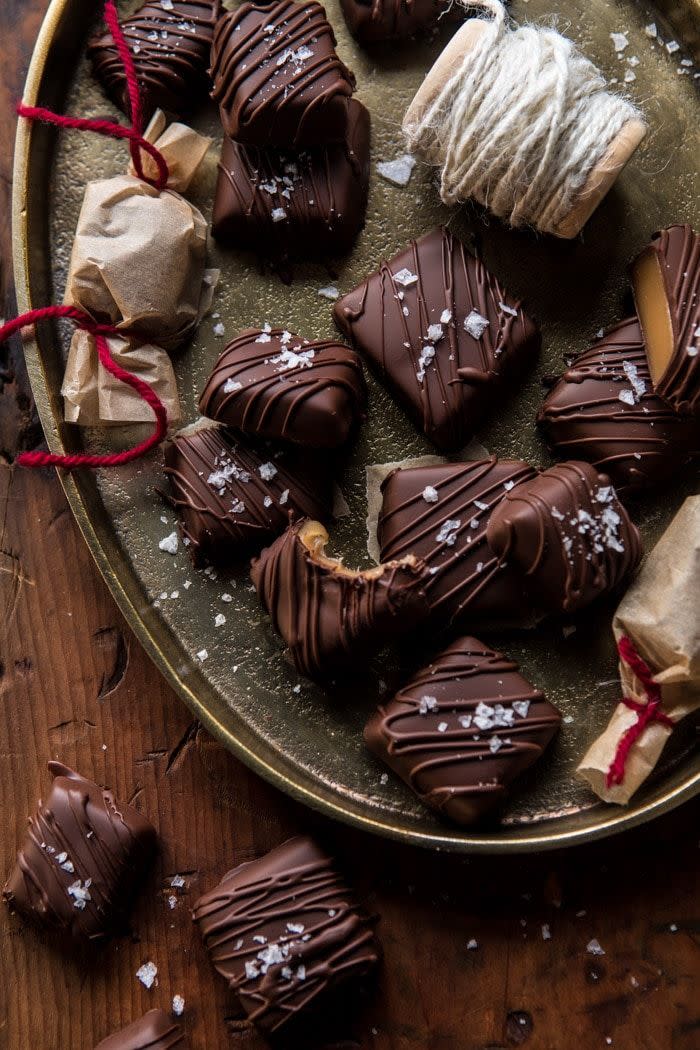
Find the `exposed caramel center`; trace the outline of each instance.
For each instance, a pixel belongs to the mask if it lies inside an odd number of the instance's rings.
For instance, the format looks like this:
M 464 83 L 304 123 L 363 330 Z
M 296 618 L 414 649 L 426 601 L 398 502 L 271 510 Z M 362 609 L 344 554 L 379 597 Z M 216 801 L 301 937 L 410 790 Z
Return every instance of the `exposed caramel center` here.
M 413 566 L 418 562 L 414 555 L 409 555 L 397 561 L 388 562 L 366 570 L 354 570 L 343 565 L 342 559 L 332 558 L 325 554 L 325 547 L 329 538 L 327 531 L 320 522 L 308 520 L 301 525 L 298 534 L 298 538 L 310 553 L 314 563 L 337 574 L 353 578 L 363 578 L 369 580 L 381 577 L 387 569 L 399 566 Z
M 656 387 L 666 371 L 674 354 L 674 343 L 672 322 L 659 255 L 653 248 L 649 248 L 640 255 L 634 264 L 632 275 L 635 301 L 644 339 L 646 353 L 653 385 Z

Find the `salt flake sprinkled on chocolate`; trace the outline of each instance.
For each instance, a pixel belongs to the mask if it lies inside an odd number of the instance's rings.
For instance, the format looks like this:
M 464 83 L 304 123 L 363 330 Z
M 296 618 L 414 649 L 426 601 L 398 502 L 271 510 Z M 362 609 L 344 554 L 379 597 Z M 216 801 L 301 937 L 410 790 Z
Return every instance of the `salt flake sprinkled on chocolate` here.
M 457 533 L 461 526 L 461 519 L 447 519 L 441 527 L 436 536 L 436 542 L 443 542 L 448 546 L 454 546 L 457 537 Z
M 490 323 L 487 319 L 476 310 L 472 310 L 468 316 L 464 319 L 464 328 L 467 333 L 475 339 L 481 339 L 484 332 Z
M 433 323 L 428 326 L 427 334 L 428 340 L 434 343 L 440 340 L 444 334 L 442 323 Z
M 433 503 L 437 502 L 439 497 L 436 489 L 432 486 L 426 486 L 422 492 L 422 496 L 423 500 L 427 503 Z
M 403 268 L 392 276 L 394 282 L 404 287 L 409 287 L 417 283 L 419 278 L 409 270 L 407 268 Z
M 633 406 L 636 404 L 636 400 L 634 392 L 631 388 L 623 388 L 618 395 L 618 400 L 628 405 Z
M 261 477 L 264 481 L 269 481 L 277 474 L 278 470 L 274 463 L 268 461 L 260 466 L 258 469 Z
M 603 956 L 606 954 L 604 950 L 597 939 L 593 938 L 588 943 L 586 947 L 587 953 L 594 956 Z
M 271 210 L 271 218 L 274 224 L 283 221 L 287 216 L 285 209 L 278 207 Z
M 156 966 L 152 961 L 148 961 L 137 970 L 135 976 L 147 989 L 151 988 L 156 980 L 158 970 Z
M 526 718 L 528 714 L 530 706 L 530 700 L 514 700 L 511 705 L 516 714 L 523 718 Z
M 544 923 L 541 927 L 542 939 L 545 941 L 550 940 L 552 936 L 551 933 L 549 924 Z
M 290 491 L 289 489 L 285 489 L 281 494 L 279 498 L 279 504 L 284 506 L 287 502 L 289 497 Z
M 435 356 L 435 347 L 430 345 L 425 345 L 422 349 L 418 363 L 418 370 L 416 373 L 416 377 L 419 382 L 422 383 L 425 377 L 425 372 L 426 368 L 433 360 Z
M 639 400 L 642 396 L 646 391 L 646 384 L 644 380 L 639 377 L 637 366 L 628 361 L 623 361 L 622 366 L 626 376 Z
M 478 947 L 478 943 L 475 938 L 471 938 L 467 943 L 467 950 L 476 950 Z
M 167 11 L 171 11 L 174 9 L 174 5 L 173 0 L 161 0 L 161 6 L 163 10 Z
M 172 894 L 168 896 L 167 901 L 168 905 L 171 910 L 174 910 L 177 905 L 178 900 L 176 896 Z
M 497 753 L 503 745 L 503 741 L 496 735 L 495 735 L 490 738 L 489 743 L 489 751 L 493 754 Z
M 258 968 L 254 962 L 247 960 L 245 963 L 245 970 L 246 978 L 250 980 L 257 979 L 260 975 Z
M 438 732 L 443 733 L 447 731 L 448 727 L 448 723 L 444 721 L 441 721 L 437 726 L 437 730 Z
M 390 161 L 384 161 L 376 163 L 376 167 L 378 174 L 388 181 L 400 187 L 405 187 L 409 182 L 417 160 L 410 154 L 404 154 Z
M 172 1011 L 174 1015 L 179 1017 L 183 1014 L 185 1006 L 185 1000 L 181 995 L 177 994 L 173 996 L 172 1003 Z
M 172 555 L 176 555 L 178 550 L 178 535 L 177 531 L 173 531 L 173 532 L 159 541 L 158 547 L 162 551 Z
M 499 301 L 498 305 L 502 312 L 503 312 L 510 316 L 514 317 L 518 317 L 518 310 L 511 307 L 509 305 Z
M 75 908 L 79 910 L 84 910 L 88 901 L 92 900 L 89 890 L 89 888 L 92 883 L 92 879 L 88 878 L 83 882 L 79 879 L 67 887 L 67 893 L 74 898 L 73 903 Z
M 440 317 L 441 324 L 445 325 L 449 324 L 452 320 L 452 311 L 448 309 L 444 309 Z
M 438 702 L 436 697 L 425 695 L 419 699 L 419 714 L 423 715 L 427 715 L 429 711 L 436 711 L 438 708 Z
M 299 368 L 312 367 L 312 362 L 315 355 L 315 350 L 311 349 L 303 350 L 299 349 L 299 352 L 285 348 L 280 354 L 270 359 L 272 364 L 281 364 L 281 370 L 289 370 L 295 368 Z
M 222 389 L 224 393 L 231 393 L 236 391 L 242 389 L 242 384 L 231 377 L 229 377 L 225 382 Z
M 301 934 L 305 931 L 305 927 L 303 923 L 299 923 L 287 922 L 286 929 L 290 932 L 296 934 Z
M 469 729 L 471 727 L 472 719 L 471 715 L 462 715 L 458 717 L 458 721 L 461 727 L 465 729 Z

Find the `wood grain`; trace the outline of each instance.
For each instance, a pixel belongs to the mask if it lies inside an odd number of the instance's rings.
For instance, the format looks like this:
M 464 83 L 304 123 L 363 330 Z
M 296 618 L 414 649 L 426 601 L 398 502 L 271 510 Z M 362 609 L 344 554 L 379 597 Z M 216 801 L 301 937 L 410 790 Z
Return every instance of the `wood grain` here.
M 189 905 L 229 867 L 265 851 L 299 829 L 317 833 L 335 850 L 369 908 L 378 914 L 385 958 L 378 980 L 322 1024 L 303 1050 L 495 1050 L 523 1046 L 530 1050 L 692 1050 L 700 1045 L 697 985 L 699 962 L 698 803 L 640 830 L 593 847 L 523 859 L 464 859 L 425 853 L 382 842 L 330 823 L 284 798 L 241 766 L 201 729 L 164 683 L 121 619 L 78 533 L 54 473 L 18 471 L 9 464 L 14 451 L 40 440 L 17 350 L 4 358 L 0 416 L 0 877 L 8 871 L 35 801 L 47 787 L 46 761 L 55 755 L 132 801 L 158 825 L 162 852 L 144 885 L 132 918 L 131 932 L 94 957 L 51 941 L 0 908 L 0 1047 L 10 1050 L 88 1050 L 112 1031 L 156 1004 L 167 1008 L 176 992 L 186 997 L 185 1022 L 193 1050 L 262 1050 L 263 1045 L 211 969 L 190 922 Z M 3 65 L 0 74 L 0 236 L 4 301 L 10 305 L 8 212 L 13 124 L 11 115 L 46 0 L 1 0 L 0 13 Z M 147 992 L 134 977 L 138 967 L 150 958 L 158 967 L 158 986 Z M 178 872 L 186 877 L 185 890 L 172 891 L 169 879 Z M 595 958 L 585 949 L 597 937 L 606 954 Z M 179 899 L 172 910 L 166 900 L 174 891 Z

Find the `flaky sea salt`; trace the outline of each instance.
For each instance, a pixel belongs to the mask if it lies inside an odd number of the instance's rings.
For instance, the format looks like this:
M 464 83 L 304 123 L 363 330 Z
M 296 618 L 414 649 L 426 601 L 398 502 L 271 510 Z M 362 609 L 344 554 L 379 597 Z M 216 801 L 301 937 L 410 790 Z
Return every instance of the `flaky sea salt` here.
M 440 317 L 440 323 L 444 325 L 449 324 L 452 320 L 452 311 L 448 309 L 444 309 Z
M 447 519 L 441 527 L 436 536 L 436 542 L 443 542 L 449 546 L 454 546 L 457 536 L 458 531 L 461 526 L 461 519 Z
M 437 726 L 437 730 L 438 732 L 443 733 L 447 731 L 448 727 L 448 723 L 444 721 L 441 721 Z
M 224 336 L 225 332 L 225 327 L 221 322 L 217 322 L 213 327 L 212 331 L 215 336 L 220 338 Z
M 181 995 L 177 994 L 173 996 L 172 1003 L 172 1011 L 174 1015 L 179 1017 L 183 1014 L 185 1006 L 185 1000 Z
M 416 163 L 415 158 L 409 154 L 404 154 L 390 161 L 384 161 L 376 163 L 376 168 L 379 174 L 388 181 L 400 187 L 405 187 L 409 182 Z
M 340 294 L 338 288 L 334 286 L 327 286 L 318 289 L 317 293 L 319 297 L 334 301 L 338 299 Z
M 443 327 L 441 323 L 433 323 L 428 326 L 427 337 L 432 343 L 439 341 L 444 335 Z
M 623 388 L 618 395 L 618 400 L 630 406 L 634 406 L 636 403 L 635 395 L 633 390 L 629 388 Z
M 137 970 L 135 976 L 148 990 L 152 987 L 156 979 L 158 971 L 157 967 L 152 961 L 148 961 Z
M 412 273 L 407 268 L 403 268 L 396 273 L 392 275 L 394 282 L 404 287 L 410 287 L 418 282 L 418 276 Z
M 624 51 L 629 44 L 626 33 L 611 32 L 610 37 L 612 41 L 614 49 L 618 54 Z
M 204 662 L 208 657 L 208 652 L 206 649 L 202 649 L 196 653 L 196 657 L 200 662 Z
M 274 224 L 282 221 L 288 216 L 284 208 L 278 207 L 271 210 L 271 218 Z
M 231 393 L 236 391 L 242 389 L 242 384 L 230 377 L 225 381 L 222 389 L 224 393 Z
M 551 933 L 549 924 L 544 923 L 541 928 L 542 938 L 545 941 L 551 939 Z
M 260 476 L 264 481 L 269 481 L 278 473 L 278 469 L 274 463 L 268 461 L 260 466 L 258 469 Z
M 470 336 L 476 339 L 480 339 L 490 322 L 477 311 L 473 309 L 464 321 L 464 328 Z
M 509 305 L 499 301 L 498 305 L 501 310 L 508 315 L 513 317 L 517 317 L 518 313 L 517 309 L 510 307 Z
M 436 697 L 425 695 L 419 699 L 419 714 L 423 715 L 427 715 L 429 711 L 434 711 L 438 709 L 438 702 Z
M 177 531 L 173 531 L 173 532 L 159 541 L 158 547 L 162 551 L 172 555 L 176 555 L 178 550 L 178 535 Z
M 476 950 L 478 947 L 478 943 L 475 938 L 471 938 L 467 943 L 467 950 Z
M 647 37 L 651 39 L 656 39 L 658 36 L 658 32 L 656 23 L 651 23 L 646 25 L 644 31 Z
M 593 938 L 588 943 L 586 947 L 587 953 L 594 956 L 603 956 L 606 954 L 604 950 L 597 939 Z
M 432 486 L 426 486 L 422 492 L 422 496 L 423 500 L 427 503 L 433 503 L 437 502 L 439 497 L 436 489 Z
M 226 622 L 226 617 L 221 613 L 217 613 L 214 619 L 214 624 L 215 628 L 223 626 Z

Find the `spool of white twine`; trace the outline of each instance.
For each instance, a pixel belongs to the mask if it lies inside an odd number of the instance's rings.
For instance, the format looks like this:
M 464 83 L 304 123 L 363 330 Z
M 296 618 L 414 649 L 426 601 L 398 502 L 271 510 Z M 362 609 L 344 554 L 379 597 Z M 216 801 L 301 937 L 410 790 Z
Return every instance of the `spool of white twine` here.
M 510 29 L 501 0 L 480 0 L 468 6 L 482 8 L 493 17 L 469 19 L 452 39 L 426 77 L 405 116 L 403 127 L 410 151 L 441 167 L 440 196 L 447 205 L 473 198 L 514 227 L 528 226 L 563 237 L 576 236 L 644 136 L 646 127 L 639 110 L 628 100 L 607 90 L 601 72 L 556 30 L 528 26 Z

